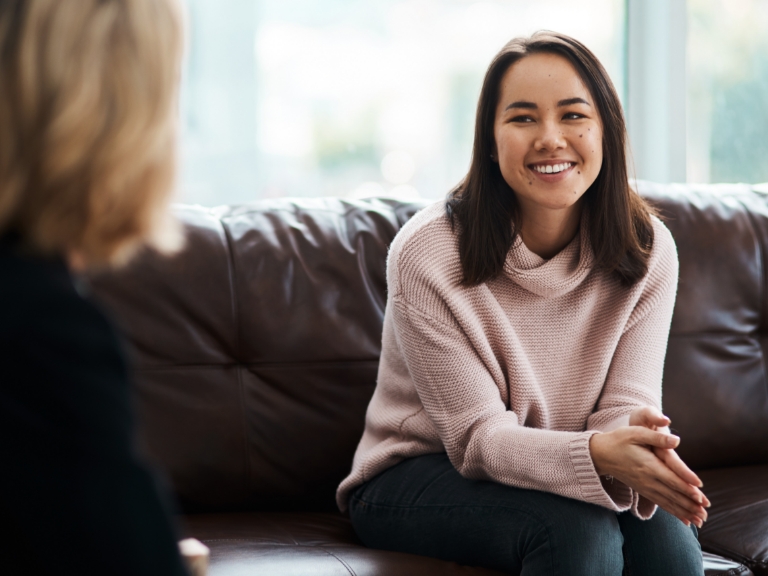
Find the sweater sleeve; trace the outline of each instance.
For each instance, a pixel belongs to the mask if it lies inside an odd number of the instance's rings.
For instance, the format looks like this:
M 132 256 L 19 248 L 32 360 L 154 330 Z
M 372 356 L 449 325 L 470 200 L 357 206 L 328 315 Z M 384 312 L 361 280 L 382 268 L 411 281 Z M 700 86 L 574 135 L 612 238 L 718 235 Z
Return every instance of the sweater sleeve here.
M 637 408 L 650 405 L 661 410 L 662 381 L 664 362 L 676 294 L 678 275 L 678 259 L 673 239 L 665 227 L 657 222 L 655 233 L 656 257 L 652 261 L 637 304 L 631 313 L 613 356 L 604 386 L 596 410 L 588 419 L 588 429 L 606 432 L 628 425 L 630 413 Z M 610 493 L 631 493 L 633 513 L 641 519 L 649 519 L 656 510 L 656 505 L 634 492 L 616 479 L 607 486 Z
M 628 493 L 622 501 L 615 501 L 605 489 L 594 468 L 589 449 L 589 440 L 596 431 L 572 432 L 528 428 L 519 424 L 517 414 L 507 409 L 492 375 L 459 326 L 437 319 L 395 296 L 393 309 L 396 338 L 424 409 L 434 424 L 451 462 L 464 477 L 479 479 L 487 479 L 515 487 L 545 491 L 603 506 L 616 511 L 627 510 L 632 503 Z

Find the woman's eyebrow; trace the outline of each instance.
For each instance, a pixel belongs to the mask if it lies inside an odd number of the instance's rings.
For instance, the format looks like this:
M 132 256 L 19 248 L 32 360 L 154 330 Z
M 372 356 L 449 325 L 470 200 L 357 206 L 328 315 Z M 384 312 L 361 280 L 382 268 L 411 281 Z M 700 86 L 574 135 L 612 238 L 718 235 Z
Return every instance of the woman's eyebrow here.
M 564 99 L 559 101 L 557 105 L 558 107 L 567 106 L 578 103 L 585 104 L 589 106 L 589 102 L 582 98 L 578 97 L 572 97 L 574 98 Z
M 536 109 L 539 107 L 535 103 L 527 101 L 519 101 L 509 104 L 505 109 L 505 111 L 513 108 Z
M 508 105 L 505 109 L 505 111 L 513 108 L 536 109 L 539 107 L 534 102 L 526 101 L 517 101 Z M 589 102 L 580 97 L 575 97 L 566 99 L 558 101 L 557 106 L 560 107 L 567 106 L 579 103 L 590 106 Z

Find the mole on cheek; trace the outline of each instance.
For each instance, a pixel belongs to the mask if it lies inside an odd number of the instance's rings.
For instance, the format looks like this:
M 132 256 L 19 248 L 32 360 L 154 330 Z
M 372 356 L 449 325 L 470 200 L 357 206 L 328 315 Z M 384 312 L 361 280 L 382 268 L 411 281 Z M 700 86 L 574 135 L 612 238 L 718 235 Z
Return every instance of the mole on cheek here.
M 581 174 L 580 170 L 579 172 L 578 170 L 578 174 Z
M 583 137 L 583 134 L 580 134 L 579 136 L 580 138 Z

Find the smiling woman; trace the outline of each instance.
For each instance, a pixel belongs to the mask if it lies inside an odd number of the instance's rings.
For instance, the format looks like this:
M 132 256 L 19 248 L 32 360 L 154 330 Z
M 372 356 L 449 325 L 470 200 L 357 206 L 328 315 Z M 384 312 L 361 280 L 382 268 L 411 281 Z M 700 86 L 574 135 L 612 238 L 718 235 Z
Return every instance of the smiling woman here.
M 445 202 L 429 206 L 407 223 L 392 243 L 387 264 L 388 297 L 378 381 L 351 473 L 337 491 L 339 507 L 348 509 L 357 534 L 368 546 L 427 555 L 515 574 L 620 575 L 626 567 L 634 575 L 703 575 L 702 560 L 695 529 L 708 517 L 700 480 L 674 452 L 680 439 L 669 433 L 670 420 L 661 413 L 661 377 L 677 284 L 678 260 L 671 234 L 629 186 L 625 162 L 625 126 L 618 98 L 604 68 L 582 43 L 563 35 L 547 32 L 509 42 L 491 63 L 479 97 L 471 170 Z
M 498 163 L 503 178 L 515 192 L 515 196 L 530 225 L 519 230 L 523 240 L 531 250 L 547 258 L 554 256 L 571 240 L 579 223 L 579 212 L 571 209 L 580 203 L 584 193 L 597 177 L 602 163 L 602 125 L 598 113 L 590 104 L 591 97 L 588 90 L 568 60 L 554 53 L 532 54 L 508 69 L 501 82 L 501 91 L 494 126 L 494 158 Z M 552 243 L 541 237 L 541 232 L 551 234 L 553 225 L 557 228 Z M 532 100 L 519 100 L 524 95 Z
M 541 245 L 535 236 L 537 230 L 555 225 L 550 218 L 540 219 L 546 213 L 535 209 L 530 199 L 545 194 L 551 198 L 555 190 L 563 191 L 571 206 L 587 206 L 589 215 L 584 223 L 594 251 L 596 267 L 609 271 L 623 283 L 632 284 L 646 273 L 653 233 L 650 217 L 651 211 L 642 199 L 629 188 L 626 161 L 626 128 L 620 101 L 607 73 L 595 56 L 582 44 L 566 37 L 537 34 L 538 42 L 516 39 L 506 45 L 496 56 L 487 71 L 477 110 L 474 148 L 469 172 L 461 185 L 453 193 L 447 207 L 452 221 L 460 227 L 459 247 L 466 284 L 479 284 L 499 273 L 516 234 L 520 234 L 528 247 L 540 250 L 543 258 L 556 253 L 572 238 L 580 222 L 581 212 L 569 209 L 568 218 L 562 219 L 563 212 L 551 213 L 559 223 L 550 246 Z M 560 164 L 565 160 L 580 160 L 574 168 L 550 182 L 534 165 Z M 525 229 L 522 217 L 527 205 L 528 213 L 540 226 Z M 516 161 L 505 152 L 500 154 L 499 147 L 524 155 Z

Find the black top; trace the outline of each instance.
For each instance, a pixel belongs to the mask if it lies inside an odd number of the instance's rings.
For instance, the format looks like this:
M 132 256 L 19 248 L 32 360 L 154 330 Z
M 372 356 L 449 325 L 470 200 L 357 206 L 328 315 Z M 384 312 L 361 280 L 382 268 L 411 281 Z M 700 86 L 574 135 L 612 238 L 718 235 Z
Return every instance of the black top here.
M 0 571 L 4 574 L 184 575 L 165 501 L 160 498 L 153 479 L 135 454 L 130 390 L 127 367 L 115 330 L 95 305 L 80 294 L 63 261 L 24 255 L 8 235 L 0 239 Z

